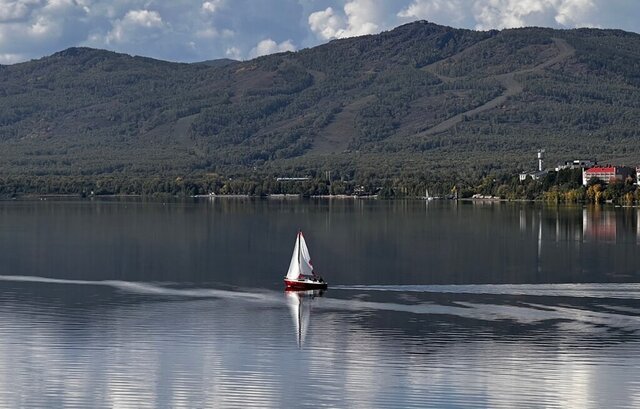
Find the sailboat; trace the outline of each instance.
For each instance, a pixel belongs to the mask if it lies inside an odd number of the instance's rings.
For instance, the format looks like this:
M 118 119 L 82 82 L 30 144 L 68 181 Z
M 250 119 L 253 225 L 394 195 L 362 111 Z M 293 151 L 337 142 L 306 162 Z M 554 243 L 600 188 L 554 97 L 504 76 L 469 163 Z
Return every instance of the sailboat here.
M 287 289 L 304 290 L 323 289 L 327 289 L 327 284 L 323 279 L 314 273 L 309 252 L 302 231 L 298 231 L 294 248 L 289 268 L 284 280 Z
M 428 201 L 430 201 L 434 199 L 433 197 L 429 195 L 428 189 L 425 189 L 425 199 Z

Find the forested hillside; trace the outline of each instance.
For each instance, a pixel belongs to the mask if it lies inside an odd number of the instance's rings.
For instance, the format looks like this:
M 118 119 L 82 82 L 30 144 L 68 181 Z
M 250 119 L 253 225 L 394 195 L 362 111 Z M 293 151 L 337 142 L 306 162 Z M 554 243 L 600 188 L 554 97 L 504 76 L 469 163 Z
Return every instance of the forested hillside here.
M 588 29 L 568 30 L 529 28 L 482 32 L 456 29 L 417 21 L 380 34 L 334 41 L 318 47 L 241 62 L 179 64 L 85 48 L 72 48 L 35 61 L 0 67 L 0 178 L 98 178 L 102 177 L 161 178 L 191 177 L 215 174 L 230 177 L 317 176 L 330 171 L 333 179 L 371 181 L 407 178 L 429 181 L 476 180 L 488 172 L 507 172 L 533 168 L 535 149 L 545 148 L 550 162 L 584 157 L 630 165 L 640 164 L 640 35 L 620 31 Z

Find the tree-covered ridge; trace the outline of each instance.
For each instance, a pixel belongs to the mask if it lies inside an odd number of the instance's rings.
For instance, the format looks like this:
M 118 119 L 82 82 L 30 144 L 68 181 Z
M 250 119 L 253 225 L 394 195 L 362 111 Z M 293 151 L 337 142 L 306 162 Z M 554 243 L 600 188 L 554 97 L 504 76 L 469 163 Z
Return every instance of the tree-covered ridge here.
M 534 167 L 534 149 L 546 147 L 550 162 L 587 156 L 632 165 L 640 162 L 638 119 L 640 115 L 640 35 L 613 30 L 558 30 L 535 28 L 482 32 L 455 29 L 418 21 L 381 34 L 334 41 L 318 47 L 245 61 L 216 64 L 179 64 L 85 48 L 72 48 L 38 60 L 0 68 L 0 174 L 15 177 L 34 176 L 87 177 L 205 177 L 210 173 L 247 177 L 321 175 L 330 170 L 335 180 L 378 183 L 399 178 L 437 182 L 472 181 L 494 171 L 513 172 Z

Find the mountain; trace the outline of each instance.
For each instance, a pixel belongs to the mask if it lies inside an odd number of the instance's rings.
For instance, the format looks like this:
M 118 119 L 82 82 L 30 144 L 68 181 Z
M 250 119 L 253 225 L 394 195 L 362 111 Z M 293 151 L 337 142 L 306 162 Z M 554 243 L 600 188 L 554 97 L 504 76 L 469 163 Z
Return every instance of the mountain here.
M 450 28 L 420 21 L 375 35 L 338 40 L 313 48 L 223 65 L 172 63 L 89 48 L 72 48 L 35 61 L 0 67 L 0 176 L 92 176 L 107 175 L 172 177 L 216 172 L 227 176 L 256 175 L 306 176 L 331 172 L 335 177 L 350 179 L 419 177 L 424 178 L 474 178 L 491 171 L 514 171 L 535 167 L 535 149 L 545 148 L 550 162 L 580 157 L 633 165 L 640 162 L 640 35 L 616 30 L 527 28 L 485 32 Z
M 195 64 L 199 64 L 206 65 L 212 67 L 222 67 L 233 64 L 239 62 L 236 60 L 224 58 L 220 58 L 222 59 L 207 60 L 194 63 Z

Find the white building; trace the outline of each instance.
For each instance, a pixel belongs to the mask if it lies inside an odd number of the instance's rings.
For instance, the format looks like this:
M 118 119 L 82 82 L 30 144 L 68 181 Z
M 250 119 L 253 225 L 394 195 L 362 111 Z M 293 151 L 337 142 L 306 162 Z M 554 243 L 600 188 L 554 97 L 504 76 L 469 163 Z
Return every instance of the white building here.
M 577 159 L 572 161 L 565 161 L 564 164 L 560 164 L 554 169 L 557 171 L 568 169 L 587 169 L 593 167 L 597 165 L 597 160 L 581 160 Z
M 637 173 L 637 168 L 635 169 L 630 167 L 620 166 L 598 166 L 587 169 L 583 169 L 582 174 L 583 186 L 587 186 L 590 180 L 596 179 L 606 184 L 616 181 L 619 182 L 623 182 L 628 178 L 638 178 Z
M 533 179 L 534 180 L 538 180 L 542 178 L 548 174 L 548 171 L 544 170 L 545 171 L 539 171 L 524 173 L 519 174 L 519 179 L 521 182 L 526 180 L 527 176 Z
M 546 150 L 542 149 L 537 151 L 538 170 L 531 172 L 527 172 L 519 174 L 519 179 L 521 182 L 526 180 L 528 176 L 534 180 L 538 180 L 545 176 L 548 172 L 547 170 L 543 170 L 543 155 Z

